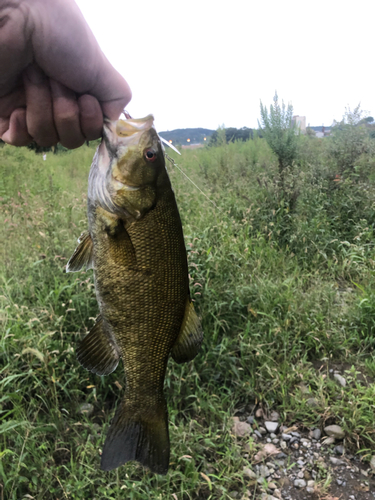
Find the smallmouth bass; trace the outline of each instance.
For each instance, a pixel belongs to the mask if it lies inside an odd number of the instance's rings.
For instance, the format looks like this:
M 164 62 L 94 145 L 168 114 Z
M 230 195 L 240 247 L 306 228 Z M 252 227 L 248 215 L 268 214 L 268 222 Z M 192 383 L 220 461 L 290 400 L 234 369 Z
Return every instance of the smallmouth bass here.
M 164 378 L 169 354 L 178 363 L 193 360 L 199 349 L 204 336 L 189 293 L 187 258 L 180 216 L 165 164 L 164 154 L 159 137 L 153 126 L 153 115 L 141 119 L 131 119 L 105 122 L 102 142 L 96 153 L 90 170 L 88 193 L 88 230 L 80 236 L 78 245 L 67 265 L 67 273 L 93 268 L 96 294 L 100 312 L 95 325 L 77 348 L 77 358 L 84 368 L 99 375 L 106 375 L 114 371 L 122 357 L 126 379 L 125 394 L 116 412 L 105 441 L 101 461 L 102 470 L 111 470 L 131 460 L 136 460 L 155 473 L 167 474 L 170 452 L 167 407 L 163 391 Z

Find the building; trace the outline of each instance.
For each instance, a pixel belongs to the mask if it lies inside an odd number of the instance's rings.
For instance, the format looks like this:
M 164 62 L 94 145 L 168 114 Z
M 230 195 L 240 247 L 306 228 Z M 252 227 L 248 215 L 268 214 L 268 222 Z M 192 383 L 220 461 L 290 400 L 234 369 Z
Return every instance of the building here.
M 301 133 L 306 134 L 306 117 L 304 116 L 295 115 L 292 119 L 292 124 L 298 128 L 299 129 Z

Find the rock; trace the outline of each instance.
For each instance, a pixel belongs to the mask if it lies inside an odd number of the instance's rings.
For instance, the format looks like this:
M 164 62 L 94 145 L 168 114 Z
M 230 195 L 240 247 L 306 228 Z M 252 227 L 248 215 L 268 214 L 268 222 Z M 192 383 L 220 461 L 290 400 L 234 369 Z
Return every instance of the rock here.
M 307 486 L 310 487 L 314 487 L 315 483 L 315 482 L 314 480 L 310 480 L 307 482 Z
M 257 477 L 256 473 L 249 468 L 248 467 L 244 467 L 243 470 L 243 475 L 249 477 L 251 479 L 256 479 Z
M 341 427 L 337 425 L 331 425 L 326 427 L 325 426 L 324 430 L 327 435 L 335 438 L 336 439 L 342 439 L 345 437 L 345 433 Z
M 314 488 L 312 487 L 307 487 L 306 490 L 306 492 L 310 494 L 314 493 Z
M 321 430 L 318 428 L 317 428 L 313 430 L 312 434 L 312 438 L 318 440 L 321 438 Z
M 345 452 L 345 448 L 343 447 L 345 446 L 339 445 L 334 448 L 334 452 L 339 455 L 343 455 Z
M 263 435 L 267 433 L 267 431 L 264 427 L 260 426 L 258 429 L 261 434 Z
M 296 479 L 294 482 L 294 486 L 298 488 L 302 488 L 306 487 L 306 481 L 302 479 Z
M 366 477 L 368 477 L 368 472 L 365 470 L 361 469 L 361 474 Z
M 373 455 L 370 462 L 370 466 L 374 472 L 375 470 L 375 455 Z
M 246 422 L 240 422 L 238 418 L 239 417 L 234 417 L 233 420 L 233 424 L 232 430 L 233 434 L 237 436 L 238 437 L 243 437 L 251 434 L 253 431 L 250 425 Z
M 277 454 L 276 457 L 278 459 L 282 459 L 287 458 L 287 455 L 285 453 L 281 452 Z
M 272 439 L 276 439 L 277 437 L 274 433 L 270 433 L 270 438 Z
M 347 386 L 346 385 L 346 381 L 345 378 L 340 375 L 336 373 L 334 375 L 334 379 L 343 387 Z
M 285 441 L 281 441 L 280 445 L 281 449 L 286 450 L 287 448 L 287 443 Z
M 94 407 L 92 404 L 86 403 L 82 403 L 79 407 L 78 412 L 86 415 L 89 416 L 93 413 L 94 409 Z
M 297 464 L 301 469 L 305 464 L 306 463 L 302 460 L 299 460 L 298 459 Z
M 277 489 L 277 485 L 275 483 L 271 482 L 269 483 L 268 484 L 268 488 L 269 488 L 273 490 Z
M 343 460 L 339 459 L 335 457 L 330 457 L 329 459 L 332 464 L 336 466 L 341 465 L 346 465 L 346 462 Z
M 255 421 L 255 418 L 253 416 L 249 416 L 246 421 L 251 425 L 253 425 Z
M 292 432 L 290 433 L 293 437 L 300 438 L 301 438 L 301 437 L 300 433 L 296 432 Z
M 281 436 L 284 441 L 288 441 L 292 439 L 292 436 L 289 434 L 282 433 L 282 435 Z
M 297 478 L 304 479 L 304 473 L 303 471 L 299 471 L 297 475 L 299 477 Z
M 255 430 L 254 433 L 259 439 L 262 439 L 262 434 L 257 430 Z
M 255 415 L 258 419 L 259 418 L 263 417 L 263 411 L 260 407 L 256 412 Z
M 334 443 L 335 442 L 335 438 L 333 437 L 329 437 L 325 439 L 324 440 L 323 444 L 328 445 L 330 445 Z M 320 447 L 320 443 L 317 443 L 317 447 Z
M 279 425 L 277 422 L 273 421 L 265 421 L 264 423 L 266 428 L 269 433 L 274 433 L 278 429 Z

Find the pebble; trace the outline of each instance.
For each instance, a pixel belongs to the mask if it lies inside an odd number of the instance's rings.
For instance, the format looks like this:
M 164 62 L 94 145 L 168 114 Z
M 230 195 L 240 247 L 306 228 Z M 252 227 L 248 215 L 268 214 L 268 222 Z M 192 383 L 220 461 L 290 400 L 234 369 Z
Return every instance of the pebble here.
M 267 430 L 265 428 L 260 426 L 258 429 L 258 430 L 262 435 L 267 433 Z
M 339 459 L 335 457 L 330 457 L 329 459 L 332 464 L 335 465 L 346 465 L 346 462 L 343 460 Z
M 373 455 L 370 462 L 370 465 L 374 472 L 375 470 L 375 455 Z
M 339 445 L 334 448 L 334 452 L 339 455 L 343 455 L 345 452 L 345 448 L 343 447 L 345 446 Z
M 340 375 L 336 373 L 334 375 L 334 379 L 343 387 L 347 386 L 346 385 L 346 379 Z
M 232 432 L 238 437 L 243 437 L 248 435 L 252 433 L 254 431 L 253 430 L 250 425 L 246 422 L 242 422 L 238 420 L 238 416 L 233 418 L 233 423 Z
M 275 422 L 277 422 L 280 418 L 280 416 L 278 412 L 274 411 L 272 411 L 270 415 L 270 421 Z
M 255 420 L 256 419 L 252 416 L 249 416 L 247 419 L 247 423 L 251 424 L 250 425 L 254 424 Z
M 294 482 L 294 486 L 296 486 L 298 488 L 302 488 L 306 487 L 306 481 L 302 479 L 296 479 Z
M 301 438 L 301 437 L 300 433 L 296 432 L 291 432 L 290 434 L 295 437 L 297 438 Z
M 269 433 L 275 433 L 279 426 L 279 423 L 274 421 L 265 421 L 264 423 L 266 428 Z
M 268 477 L 270 475 L 270 471 L 268 467 L 264 465 L 260 465 L 259 470 L 259 475 L 264 478 Z
M 284 441 L 288 441 L 293 438 L 292 437 L 290 434 L 289 434 L 282 433 L 282 435 L 281 436 Z
M 306 463 L 302 460 L 299 460 L 298 459 L 297 464 L 301 469 L 305 464 Z
M 262 439 L 262 434 L 257 430 L 255 430 L 254 433 L 255 435 L 261 439 Z
M 337 425 L 331 425 L 326 427 L 325 426 L 324 430 L 327 435 L 333 437 L 337 439 L 342 439 L 345 437 L 345 433 L 341 427 Z
M 309 406 L 315 408 L 313 407 L 318 407 L 319 405 L 319 403 L 317 399 L 315 398 L 309 398 L 306 400 L 306 404 Z
M 297 476 L 299 477 L 297 478 L 304 479 L 304 473 L 305 472 L 301 471 L 299 472 L 298 472 Z
M 251 479 L 256 479 L 257 477 L 256 473 L 249 468 L 248 467 L 244 467 L 243 470 L 243 475 L 247 476 Z
M 312 487 L 314 487 L 315 483 L 315 481 L 311 480 L 310 479 L 307 483 L 307 486 Z
M 321 437 L 321 430 L 319 428 L 315 428 L 317 429 L 314 429 L 312 433 L 312 437 L 317 440 L 319 440 Z
M 306 492 L 311 494 L 314 493 L 314 488 L 312 487 L 307 487 L 306 490 Z
M 89 416 L 93 413 L 94 409 L 94 407 L 92 404 L 86 403 L 82 403 L 79 407 L 79 413 L 85 414 L 85 415 Z
M 270 438 L 273 439 L 277 438 L 276 434 L 272 433 L 270 433 Z
M 334 443 L 335 442 L 335 438 L 333 437 L 329 437 L 325 439 L 324 442 L 325 445 L 330 445 Z M 319 447 L 322 445 L 319 443 L 317 443 L 317 447 Z

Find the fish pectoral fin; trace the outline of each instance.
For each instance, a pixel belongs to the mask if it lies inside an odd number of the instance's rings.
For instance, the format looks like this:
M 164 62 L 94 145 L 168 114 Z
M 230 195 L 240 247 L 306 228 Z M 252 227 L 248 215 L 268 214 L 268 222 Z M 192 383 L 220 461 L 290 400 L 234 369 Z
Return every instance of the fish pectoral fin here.
M 66 268 L 66 272 L 78 272 L 78 271 L 91 269 L 93 266 L 93 242 L 90 233 L 86 229 L 80 236 L 78 240 L 78 245 L 68 263 Z
M 118 348 L 114 341 L 111 338 L 112 334 L 108 331 L 109 327 L 103 319 L 99 315 L 94 326 L 86 337 L 85 337 L 76 350 L 77 358 L 81 365 L 86 369 L 98 375 L 107 375 L 113 372 L 117 367 L 120 357 Z
M 196 356 L 200 348 L 203 338 L 203 333 L 200 321 L 194 309 L 194 306 L 189 297 L 187 299 L 185 313 L 180 331 L 180 332 L 172 349 L 171 354 L 174 360 L 178 363 L 190 361 Z

